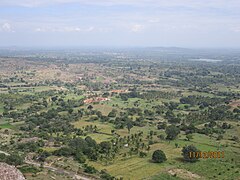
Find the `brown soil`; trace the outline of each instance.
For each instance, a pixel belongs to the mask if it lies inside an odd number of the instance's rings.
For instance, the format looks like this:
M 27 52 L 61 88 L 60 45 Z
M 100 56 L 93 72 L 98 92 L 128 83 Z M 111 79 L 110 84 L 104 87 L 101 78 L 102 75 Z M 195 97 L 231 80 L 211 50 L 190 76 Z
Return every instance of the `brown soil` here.
M 192 180 L 197 179 L 201 179 L 201 176 L 198 175 L 184 169 L 172 169 L 168 170 L 168 173 L 172 175 L 176 175 L 176 176 L 181 178 L 183 179 Z

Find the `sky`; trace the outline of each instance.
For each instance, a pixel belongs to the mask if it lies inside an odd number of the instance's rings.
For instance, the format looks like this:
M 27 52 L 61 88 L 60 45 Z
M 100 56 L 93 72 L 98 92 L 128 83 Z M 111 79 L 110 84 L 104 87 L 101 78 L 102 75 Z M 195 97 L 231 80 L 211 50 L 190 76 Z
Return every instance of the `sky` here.
M 66 47 L 85 46 L 105 46 L 116 47 L 120 46 L 133 47 L 146 47 L 150 46 L 173 47 L 204 48 L 240 48 L 240 0 L 0 0 L 0 46 L 41 47 L 55 47 L 62 46 Z

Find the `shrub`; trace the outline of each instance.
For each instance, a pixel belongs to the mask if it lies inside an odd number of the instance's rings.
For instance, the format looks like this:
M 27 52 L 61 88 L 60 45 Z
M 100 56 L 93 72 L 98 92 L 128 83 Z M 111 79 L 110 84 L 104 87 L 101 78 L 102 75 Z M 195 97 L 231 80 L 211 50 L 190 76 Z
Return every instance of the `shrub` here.
M 94 167 L 86 165 L 84 169 L 84 172 L 91 174 L 93 174 L 97 172 L 97 171 Z
M 140 151 L 139 154 L 140 157 L 142 158 L 147 156 L 147 153 L 146 153 L 142 151 Z
M 195 146 L 191 145 L 183 147 L 182 152 L 183 157 L 185 161 L 190 162 L 196 162 L 198 159 L 197 155 L 196 157 L 196 152 L 200 152 L 199 151 Z M 190 153 L 192 153 L 192 156 L 190 156 Z
M 152 161 L 156 163 L 161 163 L 167 160 L 166 156 L 164 152 L 160 150 L 156 150 L 156 152 L 155 150 L 152 156 Z

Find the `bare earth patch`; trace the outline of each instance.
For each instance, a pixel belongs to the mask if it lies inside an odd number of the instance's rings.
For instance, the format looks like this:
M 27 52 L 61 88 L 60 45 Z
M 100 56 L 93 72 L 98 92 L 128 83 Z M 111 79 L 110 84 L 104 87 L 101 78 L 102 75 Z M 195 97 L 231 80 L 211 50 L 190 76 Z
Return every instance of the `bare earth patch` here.
M 229 105 L 234 108 L 238 108 L 236 107 L 240 106 L 240 100 L 234 100 L 236 101 L 231 101 Z
M 201 176 L 198 175 L 184 169 L 171 169 L 167 171 L 169 172 L 168 173 L 172 175 L 175 175 L 176 173 L 176 176 L 181 178 L 184 179 L 192 180 L 197 179 L 201 179 Z

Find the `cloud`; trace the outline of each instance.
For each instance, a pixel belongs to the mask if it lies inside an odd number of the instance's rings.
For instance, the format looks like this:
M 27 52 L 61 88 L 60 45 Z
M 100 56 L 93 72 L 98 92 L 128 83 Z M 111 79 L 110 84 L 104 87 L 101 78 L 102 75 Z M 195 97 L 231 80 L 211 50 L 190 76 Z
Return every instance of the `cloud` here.
M 240 26 L 236 26 L 236 27 L 231 28 L 232 31 L 238 33 L 240 33 Z
M 2 35 L 1 38 L 6 37 L 6 41 L 1 43 L 6 43 L 12 38 L 13 45 L 20 38 L 27 39 L 29 34 L 33 33 L 38 33 L 33 38 L 43 41 L 50 42 L 50 39 L 56 36 L 66 39 L 71 39 L 71 43 L 85 42 L 80 40 L 85 39 L 88 44 L 90 41 L 102 44 L 106 43 L 106 39 L 110 39 L 113 44 L 119 42 L 126 43 L 123 37 L 127 37 L 133 44 L 142 40 L 141 44 L 156 44 L 160 43 L 170 45 L 188 44 L 203 45 L 213 44 L 218 45 L 222 41 L 224 45 L 225 40 L 231 39 L 232 43 L 239 44 L 240 0 L 143 0 L 0 0 L 0 33 L 17 31 L 13 37 L 10 32 L 8 36 Z M 59 37 L 53 40 L 60 41 Z M 38 37 L 47 37 L 42 39 Z
M 139 32 L 143 30 L 144 28 L 144 26 L 140 24 L 135 24 L 130 27 L 131 32 Z
M 151 23 L 159 23 L 160 22 L 159 18 L 152 18 L 154 19 L 149 19 L 148 22 Z
M 11 24 L 8 23 L 4 23 L 0 28 L 1 31 L 6 32 L 14 32 L 13 28 L 12 28 Z
M 39 27 L 35 28 L 35 32 L 90 32 L 95 30 L 95 27 L 92 26 L 84 28 L 71 26 L 64 26 L 60 27 Z
M 170 0 L 172 1 L 166 0 L 120 0 L 122 1 L 116 0 L 65 0 L 1 0 L 0 2 L 0 6 L 17 6 L 32 7 L 47 6 L 49 5 L 66 4 L 74 3 L 90 5 L 109 6 L 122 5 L 141 6 L 145 6 L 166 7 L 180 7 L 199 8 L 204 8 L 208 7 L 217 8 L 239 8 L 240 4 L 239 0 L 198 0 L 200 1 L 192 0 Z

